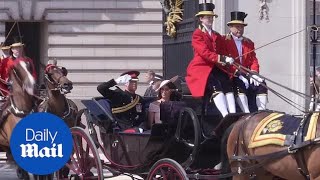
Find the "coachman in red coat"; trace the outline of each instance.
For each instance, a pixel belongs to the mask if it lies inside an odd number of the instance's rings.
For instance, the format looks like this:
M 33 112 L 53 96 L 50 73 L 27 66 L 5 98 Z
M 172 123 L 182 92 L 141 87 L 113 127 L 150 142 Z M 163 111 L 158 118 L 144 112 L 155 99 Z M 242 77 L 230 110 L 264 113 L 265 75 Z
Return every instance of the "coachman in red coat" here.
M 247 15 L 246 13 L 237 11 L 233 11 L 235 12 L 231 12 L 231 21 L 227 23 L 230 29 L 230 33 L 224 36 L 223 37 L 226 49 L 226 54 L 231 57 L 234 58 L 237 63 L 255 72 L 259 73 L 259 63 L 254 50 L 255 49 L 254 44 L 249 38 L 243 37 L 244 29 L 247 24 L 243 21 Z M 252 103 L 252 101 L 256 101 L 257 109 L 262 110 L 266 109 L 267 97 L 267 90 L 261 83 L 265 84 L 264 80 L 256 75 L 252 75 L 250 78 L 243 73 L 237 72 L 235 78 L 233 78 L 234 86 L 235 91 L 237 96 L 237 101 L 239 105 L 243 112 L 249 112 L 248 98 L 247 95 L 248 93 L 253 95 L 255 99 L 249 99 L 249 103 Z M 231 66 L 232 71 L 236 71 L 236 67 Z
M 220 34 L 212 30 L 213 18 L 218 16 L 213 12 L 214 4 L 210 3 L 199 4 L 199 11 L 196 15 L 199 19 L 200 25 L 194 32 L 192 36 L 192 44 L 194 52 L 194 56 L 187 69 L 186 81 L 191 93 L 193 97 L 213 100 L 216 106 L 224 118 L 229 112 L 234 113 L 235 111 L 235 103 L 230 76 L 234 73 L 232 68 L 227 65 L 223 65 L 220 61 L 220 55 L 224 55 L 224 41 Z M 226 58 L 226 63 L 233 62 L 233 58 Z

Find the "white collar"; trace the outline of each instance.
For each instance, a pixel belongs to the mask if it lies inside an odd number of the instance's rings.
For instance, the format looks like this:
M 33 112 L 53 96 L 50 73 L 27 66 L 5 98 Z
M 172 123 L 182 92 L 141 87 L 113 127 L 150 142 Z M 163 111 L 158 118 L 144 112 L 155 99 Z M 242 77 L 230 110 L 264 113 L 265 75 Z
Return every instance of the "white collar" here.
M 242 41 L 243 39 L 243 37 L 239 37 L 239 38 L 235 36 L 231 33 L 230 33 L 235 41 Z
M 212 28 L 209 29 L 208 27 L 202 24 L 202 25 L 206 30 L 207 32 L 211 33 L 212 32 Z

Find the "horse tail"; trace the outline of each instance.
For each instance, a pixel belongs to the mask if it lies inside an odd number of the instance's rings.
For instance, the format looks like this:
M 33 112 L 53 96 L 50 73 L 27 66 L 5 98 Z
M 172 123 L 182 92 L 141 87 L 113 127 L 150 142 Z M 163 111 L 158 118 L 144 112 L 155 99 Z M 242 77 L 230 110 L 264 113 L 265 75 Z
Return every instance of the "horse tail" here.
M 233 123 L 228 127 L 224 133 L 222 138 L 221 141 L 221 160 L 222 166 L 221 173 L 224 174 L 230 173 L 231 171 L 229 160 L 227 152 L 227 145 L 229 136 L 233 128 L 235 123 Z M 224 178 L 227 180 L 228 179 L 232 179 L 232 177 L 228 178 Z

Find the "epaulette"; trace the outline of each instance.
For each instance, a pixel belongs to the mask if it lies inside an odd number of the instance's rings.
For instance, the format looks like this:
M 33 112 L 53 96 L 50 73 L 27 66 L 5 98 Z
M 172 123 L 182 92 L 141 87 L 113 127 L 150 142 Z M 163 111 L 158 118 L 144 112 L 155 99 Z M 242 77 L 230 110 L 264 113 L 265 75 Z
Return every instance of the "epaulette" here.
M 243 36 L 243 41 L 249 42 L 253 42 L 248 38 Z
M 232 38 L 231 34 L 227 34 L 225 37 L 225 40 L 231 40 Z

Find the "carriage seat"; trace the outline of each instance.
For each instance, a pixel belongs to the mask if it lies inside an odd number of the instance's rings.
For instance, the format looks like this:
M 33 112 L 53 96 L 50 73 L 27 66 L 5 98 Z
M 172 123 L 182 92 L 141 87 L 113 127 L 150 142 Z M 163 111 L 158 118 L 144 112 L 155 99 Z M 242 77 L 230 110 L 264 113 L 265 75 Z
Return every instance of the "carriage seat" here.
M 81 101 L 85 107 L 89 110 L 90 115 L 95 118 L 96 121 L 102 122 L 108 120 L 112 121 L 110 122 L 115 122 L 115 120 L 113 116 L 112 116 L 110 103 L 109 102 L 106 98 L 100 97 L 95 97 L 91 99 L 93 100 L 83 100 Z
M 113 125 L 114 123 L 113 130 L 119 132 L 119 126 L 116 124 L 118 123 L 117 119 L 112 113 L 110 101 L 106 98 L 102 97 L 93 97 L 92 100 L 82 100 L 82 103 L 86 106 L 90 113 L 91 117 L 94 117 L 96 123 L 97 122 L 112 122 Z M 140 131 L 144 129 L 137 127 L 133 127 L 128 129 L 123 130 L 124 133 L 143 133 Z

